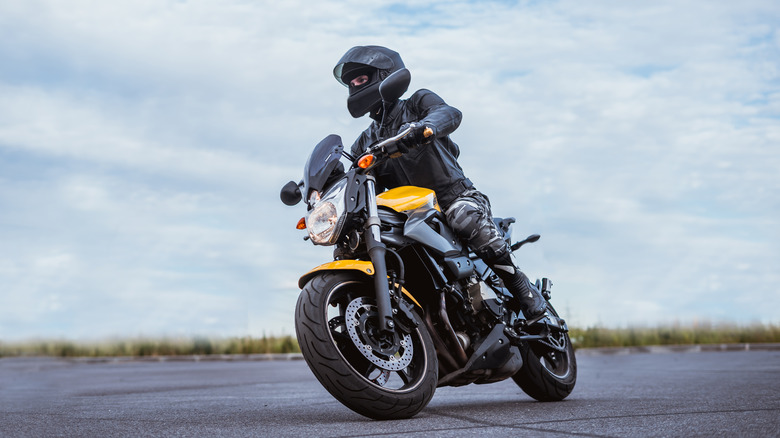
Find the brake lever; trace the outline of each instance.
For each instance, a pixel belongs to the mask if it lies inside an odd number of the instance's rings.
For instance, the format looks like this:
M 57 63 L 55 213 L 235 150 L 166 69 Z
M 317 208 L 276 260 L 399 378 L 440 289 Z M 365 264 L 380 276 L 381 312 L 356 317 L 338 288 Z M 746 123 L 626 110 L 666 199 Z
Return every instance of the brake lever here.
M 408 128 L 394 136 L 381 141 L 370 147 L 361 156 L 379 154 L 377 153 L 387 154 L 386 147 L 388 145 L 396 142 L 408 135 L 413 129 L 417 128 L 417 124 L 412 123 Z M 424 128 L 423 136 L 427 138 L 434 134 L 432 128 Z M 360 159 L 358 157 L 358 162 Z
M 395 136 L 386 139 L 378 143 L 370 149 L 372 153 L 379 151 L 385 152 L 385 146 L 389 144 L 394 143 L 408 135 L 416 125 L 412 124 L 405 130 Z

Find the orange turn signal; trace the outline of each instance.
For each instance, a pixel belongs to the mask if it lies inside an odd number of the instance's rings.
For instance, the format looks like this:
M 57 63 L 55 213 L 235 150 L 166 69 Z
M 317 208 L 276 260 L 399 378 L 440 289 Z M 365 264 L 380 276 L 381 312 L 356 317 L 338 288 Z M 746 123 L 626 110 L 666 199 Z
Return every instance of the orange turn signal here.
M 298 222 L 295 229 L 302 230 L 306 229 L 306 226 L 305 219 L 303 216 Z
M 365 169 L 369 167 L 373 164 L 375 156 L 371 154 L 362 157 L 358 162 L 358 167 Z

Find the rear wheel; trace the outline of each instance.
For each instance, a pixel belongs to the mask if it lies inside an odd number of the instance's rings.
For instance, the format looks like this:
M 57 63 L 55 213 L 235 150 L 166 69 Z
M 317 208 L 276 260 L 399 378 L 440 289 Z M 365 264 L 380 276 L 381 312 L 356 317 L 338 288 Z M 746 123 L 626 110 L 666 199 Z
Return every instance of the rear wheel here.
M 562 332 L 556 332 L 542 342 L 536 341 L 531 341 L 520 347 L 523 358 L 523 366 L 520 371 L 513 376 L 514 381 L 530 396 L 539 401 L 560 401 L 567 397 L 572 391 L 576 382 L 577 368 L 575 354 L 568 333 Z M 548 301 L 548 314 L 558 317 L 557 313 Z
M 433 396 L 436 387 L 438 367 L 432 340 L 417 314 L 411 314 L 418 327 L 396 321 L 394 334 L 383 334 L 376 328 L 377 312 L 373 282 L 361 274 L 337 271 L 324 273 L 311 279 L 302 291 L 297 304 L 295 319 L 298 341 L 305 360 L 322 385 L 337 399 L 355 412 L 374 419 L 410 418 L 424 408 Z

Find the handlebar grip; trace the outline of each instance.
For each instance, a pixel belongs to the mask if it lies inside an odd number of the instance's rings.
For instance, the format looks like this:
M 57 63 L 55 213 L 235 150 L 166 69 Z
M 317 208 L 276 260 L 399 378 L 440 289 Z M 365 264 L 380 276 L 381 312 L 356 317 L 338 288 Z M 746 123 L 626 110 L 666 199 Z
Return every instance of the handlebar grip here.
M 424 128 L 423 135 L 426 139 L 427 138 L 433 135 L 433 132 L 431 128 L 427 127 Z

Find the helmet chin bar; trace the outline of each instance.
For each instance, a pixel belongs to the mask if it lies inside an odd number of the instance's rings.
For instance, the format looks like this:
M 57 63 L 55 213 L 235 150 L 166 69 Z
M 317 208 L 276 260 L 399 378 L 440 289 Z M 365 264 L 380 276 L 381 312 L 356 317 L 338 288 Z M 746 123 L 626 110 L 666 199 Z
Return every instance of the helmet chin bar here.
M 347 100 L 347 106 L 350 113 L 354 118 L 359 118 L 365 115 L 366 113 L 375 111 L 377 108 L 381 109 L 382 100 L 379 91 L 379 86 L 381 81 L 375 79 L 373 82 L 353 91 L 350 89 L 350 95 Z

